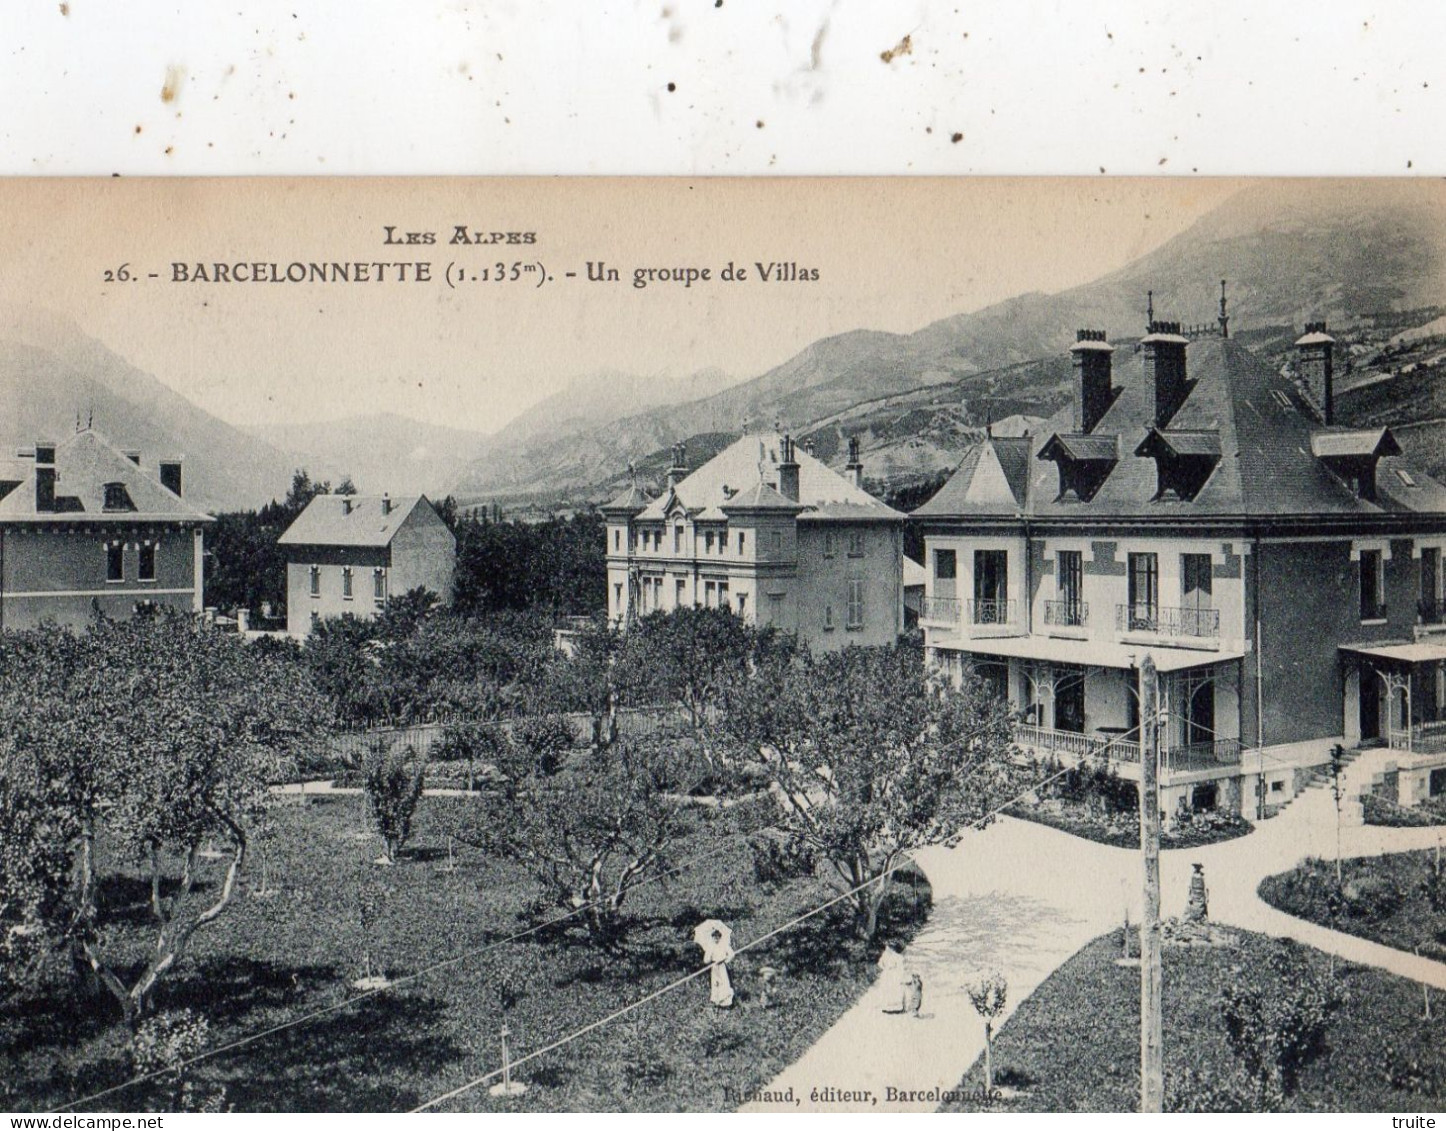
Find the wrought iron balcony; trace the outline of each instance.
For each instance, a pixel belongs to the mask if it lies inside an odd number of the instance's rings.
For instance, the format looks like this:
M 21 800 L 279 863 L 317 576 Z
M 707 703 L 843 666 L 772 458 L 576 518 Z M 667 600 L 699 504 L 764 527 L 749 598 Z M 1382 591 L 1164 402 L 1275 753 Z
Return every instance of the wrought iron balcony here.
M 1167 607 L 1135 604 L 1117 604 L 1116 629 L 1125 632 L 1142 632 L 1168 636 L 1202 638 L 1218 638 L 1220 634 L 1220 611 L 1216 609 Z
M 1015 601 L 1006 599 L 988 599 L 976 598 L 968 601 L 968 616 L 970 624 L 979 625 L 1008 626 L 1015 624 Z
M 1044 604 L 1044 623 L 1049 626 L 1072 627 L 1084 627 L 1088 624 L 1089 610 L 1088 603 L 1080 600 L 1046 600 Z
M 959 599 L 950 597 L 926 597 L 923 600 L 920 612 L 921 623 L 944 626 L 956 626 L 960 624 L 963 604 Z

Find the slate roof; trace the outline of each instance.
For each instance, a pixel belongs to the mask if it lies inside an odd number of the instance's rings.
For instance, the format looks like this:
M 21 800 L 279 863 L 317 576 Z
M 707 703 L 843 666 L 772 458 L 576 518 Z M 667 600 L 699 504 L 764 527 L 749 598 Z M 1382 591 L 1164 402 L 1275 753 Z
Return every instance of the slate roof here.
M 795 447 L 795 459 L 799 466 L 799 500 L 796 504 L 778 493 L 778 465 L 783 436 L 775 432 L 746 434 L 688 475 L 637 514 L 640 521 L 661 521 L 679 504 L 696 519 L 714 519 L 718 509 L 725 513 L 741 509 L 788 509 L 801 512 L 800 518 L 902 520 L 904 516 L 852 483 L 800 447 Z
M 600 508 L 604 513 L 613 512 L 625 512 L 630 515 L 636 514 L 647 506 L 652 500 L 636 484 L 632 484 L 614 499 Z
M 1391 451 L 1388 430 L 1372 430 L 1369 443 L 1353 430 L 1324 427 L 1293 384 L 1232 339 L 1200 338 L 1188 344 L 1186 397 L 1160 434 L 1173 445 L 1219 451 L 1219 460 L 1193 500 L 1157 496 L 1156 460 L 1138 450 L 1154 428 L 1155 396 L 1140 354 L 1115 353 L 1112 381 L 1119 394 L 1089 436 L 1118 438 L 1119 458 L 1097 492 L 1087 501 L 1059 497 L 1058 467 L 1040 455 L 1051 441 L 1072 439 L 1073 406 L 1064 407 L 1033 436 L 1028 489 L 1008 507 L 991 480 L 1001 440 L 989 438 L 970 449 L 949 481 L 913 514 L 921 518 L 964 517 L 1014 514 L 1038 517 L 1152 518 L 1197 517 L 1361 516 L 1403 512 L 1446 516 L 1446 487 Z M 1380 452 L 1376 500 L 1361 499 L 1316 453 L 1340 447 L 1343 455 L 1358 455 L 1363 447 Z M 1394 471 L 1406 470 L 1416 485 L 1410 488 Z
M 424 496 L 392 497 L 390 514 L 383 514 L 383 495 L 345 495 L 317 495 L 278 539 L 278 544 L 381 548 L 388 545 L 416 507 L 430 504 Z M 352 505 L 350 513 L 345 512 L 348 499 Z
M 36 511 L 35 468 L 33 459 L 24 459 L 17 482 L 13 474 L 0 483 L 0 488 L 10 486 L 0 501 L 0 524 L 53 522 L 57 519 L 131 523 L 140 521 L 197 523 L 214 520 L 163 485 L 152 471 L 136 464 L 96 431 L 89 429 L 73 434 L 56 445 L 56 511 Z M 120 484 L 125 509 L 105 510 L 107 484 Z

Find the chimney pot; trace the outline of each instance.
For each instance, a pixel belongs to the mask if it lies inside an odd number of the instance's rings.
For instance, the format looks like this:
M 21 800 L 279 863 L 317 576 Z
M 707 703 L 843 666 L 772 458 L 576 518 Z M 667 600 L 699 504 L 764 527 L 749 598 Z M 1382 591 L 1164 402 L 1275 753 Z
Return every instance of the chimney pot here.
M 37 513 L 49 513 L 56 511 L 56 487 L 57 473 L 55 465 L 56 447 L 54 443 L 43 441 L 36 441 L 34 453 L 36 467 L 35 506 Z
M 863 466 L 861 458 L 861 447 L 859 437 L 855 435 L 850 437 L 848 448 L 848 462 L 845 469 L 852 484 L 856 487 L 862 489 L 863 481 Z
M 1077 344 L 1071 351 L 1074 374 L 1075 429 L 1083 433 L 1091 432 L 1113 402 L 1112 377 L 1112 348 L 1108 346 L 1105 331 L 1082 329 L 1077 331 Z
M 353 499 L 349 496 L 344 496 L 342 500 L 342 508 L 343 514 L 348 516 L 352 513 L 353 507 Z
M 392 501 L 389 494 L 383 494 L 381 502 L 382 515 L 386 516 L 392 513 Z
M 778 488 L 781 494 L 792 501 L 798 502 L 800 493 L 800 469 L 795 457 L 795 443 L 790 435 L 783 435 L 780 446 L 780 452 Z

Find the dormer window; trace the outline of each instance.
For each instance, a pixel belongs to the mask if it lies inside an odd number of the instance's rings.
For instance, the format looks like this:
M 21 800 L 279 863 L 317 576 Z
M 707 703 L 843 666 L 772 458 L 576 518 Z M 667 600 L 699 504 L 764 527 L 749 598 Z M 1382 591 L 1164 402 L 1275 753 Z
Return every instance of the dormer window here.
M 104 484 L 104 491 L 103 508 L 105 512 L 120 512 L 133 511 L 135 507 L 130 498 L 124 483 L 118 482 L 113 482 Z
M 1311 437 L 1312 453 L 1360 499 L 1374 501 L 1377 496 L 1377 468 L 1380 458 L 1401 455 L 1402 450 L 1388 427 L 1368 430 L 1316 432 Z
M 1041 450 L 1038 459 L 1055 461 L 1059 475 L 1059 489 L 1056 501 L 1088 502 L 1094 497 L 1118 461 L 1118 440 L 1113 436 L 1060 433 L 1051 437 Z
M 1137 456 L 1154 458 L 1158 475 L 1154 500 L 1193 501 L 1202 489 L 1220 460 L 1221 450 L 1218 432 L 1190 430 L 1164 430 L 1152 428 L 1135 452 Z

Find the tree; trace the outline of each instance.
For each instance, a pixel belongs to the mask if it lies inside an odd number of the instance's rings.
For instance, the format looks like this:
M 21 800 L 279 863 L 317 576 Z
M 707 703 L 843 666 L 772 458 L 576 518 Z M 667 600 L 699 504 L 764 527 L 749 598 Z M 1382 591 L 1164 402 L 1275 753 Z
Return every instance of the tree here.
M 379 863 L 394 864 L 410 835 L 412 822 L 422 793 L 426 764 L 418 758 L 411 747 L 394 747 L 379 739 L 369 750 L 363 769 L 363 783 L 370 813 L 384 842 L 384 854 Z
M 928 672 L 917 649 L 893 648 L 852 648 L 816 657 L 803 652 L 766 662 L 730 697 L 725 724 L 734 736 L 762 758 L 781 804 L 783 827 L 833 865 L 836 881 L 851 894 L 859 934 L 872 940 L 895 870 L 910 851 L 946 840 L 966 826 L 982 822 L 1020 789 L 1022 773 L 1012 758 L 1008 711 L 971 675 L 957 689 L 936 673 Z
M 1003 975 L 996 972 L 964 986 L 972 1006 L 984 1021 L 985 1045 L 985 1092 L 992 1092 L 994 1088 L 994 1079 L 992 1053 L 993 1023 L 1003 1012 L 1007 1003 L 1007 982 Z
M 65 906 L 54 932 L 70 944 L 76 964 L 110 995 L 132 1025 L 149 1010 L 156 985 L 179 963 L 194 935 L 220 916 L 230 903 L 248 846 L 248 830 L 261 814 L 268 783 L 282 779 L 327 719 L 302 671 L 190 617 L 157 614 L 120 623 L 99 620 L 81 639 L 60 630 L 41 631 L 18 645 L 6 641 L 0 675 L 6 720 L 50 787 L 51 822 L 70 866 Z M 99 924 L 98 889 L 103 878 L 100 845 L 116 855 L 138 860 L 146 871 L 154 936 L 138 974 L 109 952 Z M 209 842 L 222 846 L 222 873 L 211 888 L 199 882 L 207 864 L 200 852 Z M 49 673 L 42 687 L 27 666 Z
M 624 936 L 622 908 L 630 891 L 665 867 L 668 846 L 682 834 L 681 803 L 672 790 L 685 770 L 665 744 L 625 739 L 604 754 L 549 775 L 526 771 L 501 795 L 468 809 L 454 834 L 458 840 L 525 864 L 556 906 L 579 913 L 592 944 L 606 948 L 617 948 Z
M 674 610 L 652 613 L 642 618 L 624 637 L 622 659 L 625 668 L 643 674 L 654 699 L 676 703 L 687 713 L 694 735 L 702 733 L 731 690 L 747 678 L 755 642 L 755 633 L 737 614 L 726 608 L 682 607 Z

